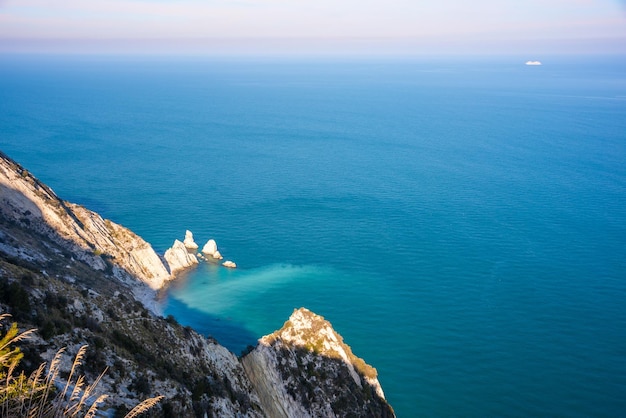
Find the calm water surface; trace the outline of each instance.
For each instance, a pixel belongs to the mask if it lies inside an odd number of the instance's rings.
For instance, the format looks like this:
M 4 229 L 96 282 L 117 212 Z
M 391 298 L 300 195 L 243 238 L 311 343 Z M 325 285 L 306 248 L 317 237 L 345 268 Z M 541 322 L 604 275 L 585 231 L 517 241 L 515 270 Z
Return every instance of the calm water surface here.
M 172 284 L 163 302 L 165 312 L 224 343 L 236 353 L 283 324 L 294 308 L 305 306 L 328 318 L 357 354 L 376 367 L 387 397 L 399 416 L 622 416 L 626 408 L 626 64 L 623 58 L 545 60 L 542 67 L 524 67 L 525 57 L 481 60 L 230 60 L 97 57 L 93 58 L 0 56 L 0 148 L 54 188 L 63 198 L 80 203 L 137 232 L 162 252 L 190 228 L 200 245 L 214 237 L 225 257 L 238 263 L 235 271 L 204 263 Z

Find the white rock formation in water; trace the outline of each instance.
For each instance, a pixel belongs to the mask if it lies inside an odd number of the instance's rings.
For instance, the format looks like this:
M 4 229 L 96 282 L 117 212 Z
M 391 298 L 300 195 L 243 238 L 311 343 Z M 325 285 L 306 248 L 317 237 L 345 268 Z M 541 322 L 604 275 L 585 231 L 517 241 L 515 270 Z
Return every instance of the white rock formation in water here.
M 232 261 L 228 260 L 224 262 L 223 261 L 222 266 L 229 268 L 235 268 L 238 266 Z
M 215 252 L 218 252 L 216 241 L 212 239 L 209 239 L 205 245 L 203 247 L 201 251 L 203 254 L 208 255 L 214 257 Z
M 198 263 L 196 256 L 190 252 L 183 242 L 176 239 L 172 247 L 166 251 L 164 257 L 169 267 L 171 274 L 174 275 L 175 273 L 188 268 Z
M 198 244 L 195 243 L 192 232 L 188 230 L 187 230 L 185 234 L 184 244 L 187 249 L 194 250 L 198 249 Z

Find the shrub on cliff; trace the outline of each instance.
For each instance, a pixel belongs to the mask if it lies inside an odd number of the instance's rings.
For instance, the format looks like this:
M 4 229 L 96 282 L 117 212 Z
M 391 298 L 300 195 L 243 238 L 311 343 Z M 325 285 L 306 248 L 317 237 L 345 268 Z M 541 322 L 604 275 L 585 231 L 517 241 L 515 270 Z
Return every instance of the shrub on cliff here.
M 25 339 L 36 330 L 34 329 L 19 333 L 17 324 L 13 323 L 0 341 L 0 417 L 18 417 L 49 418 L 76 417 L 95 417 L 98 408 L 108 396 L 102 395 L 93 400 L 94 390 L 104 374 L 104 371 L 91 385 L 87 385 L 84 376 L 78 376 L 76 372 L 85 355 L 87 346 L 83 346 L 78 350 L 66 381 L 62 382 L 59 378 L 61 360 L 65 350 L 59 350 L 50 364 L 46 374 L 46 363 L 41 364 L 28 378 L 23 372 L 16 373 L 18 366 L 23 357 L 21 350 L 14 345 Z M 127 414 L 125 418 L 133 418 L 156 405 L 164 396 L 160 396 L 143 401 Z M 0 316 L 0 323 L 7 318 L 6 314 Z
M 30 298 L 28 293 L 20 283 L 16 281 L 9 281 L 3 277 L 0 280 L 0 302 L 7 304 L 11 309 L 13 313 L 20 317 L 26 315 L 30 312 L 31 308 Z

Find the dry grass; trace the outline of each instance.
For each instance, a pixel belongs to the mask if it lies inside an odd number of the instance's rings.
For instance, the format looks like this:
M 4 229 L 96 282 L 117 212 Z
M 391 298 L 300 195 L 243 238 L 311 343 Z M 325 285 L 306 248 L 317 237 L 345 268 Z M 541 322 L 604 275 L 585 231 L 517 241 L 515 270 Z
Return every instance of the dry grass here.
M 25 339 L 36 330 L 30 330 L 20 333 L 17 328 L 17 324 L 13 323 L 8 331 L 0 340 L 0 417 L 61 418 L 94 417 L 98 408 L 106 399 L 108 395 L 100 395 L 96 398 L 95 389 L 106 372 L 106 368 L 92 384 L 87 385 L 84 376 L 78 375 L 77 370 L 82 363 L 87 347 L 83 346 L 78 350 L 66 381 L 59 379 L 61 361 L 66 349 L 59 350 L 51 362 L 46 373 L 46 363 L 44 363 L 27 378 L 23 372 L 16 374 L 16 368 L 23 356 L 15 344 Z M 159 396 L 145 400 L 127 414 L 126 418 L 136 417 L 156 405 L 163 397 Z M 7 318 L 6 314 L 0 316 L 0 323 Z

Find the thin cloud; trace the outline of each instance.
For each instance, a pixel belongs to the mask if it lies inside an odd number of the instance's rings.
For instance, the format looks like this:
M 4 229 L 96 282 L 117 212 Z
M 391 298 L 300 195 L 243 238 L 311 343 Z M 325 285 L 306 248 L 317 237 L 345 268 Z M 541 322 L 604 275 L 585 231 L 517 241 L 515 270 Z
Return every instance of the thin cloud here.
M 390 40 L 394 39 L 441 40 L 475 38 L 513 39 L 570 38 L 626 37 L 626 19 L 618 3 L 581 0 L 529 0 L 523 3 L 503 0 L 419 2 L 412 0 L 318 0 L 314 2 L 309 0 L 214 0 L 210 1 L 190 0 L 175 1 L 163 0 L 66 0 L 62 1 L 40 0 L 0 0 L 0 39 L 204 39 L 375 39 Z

